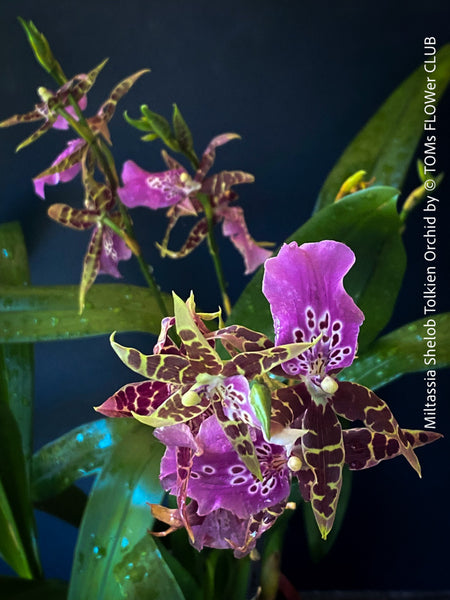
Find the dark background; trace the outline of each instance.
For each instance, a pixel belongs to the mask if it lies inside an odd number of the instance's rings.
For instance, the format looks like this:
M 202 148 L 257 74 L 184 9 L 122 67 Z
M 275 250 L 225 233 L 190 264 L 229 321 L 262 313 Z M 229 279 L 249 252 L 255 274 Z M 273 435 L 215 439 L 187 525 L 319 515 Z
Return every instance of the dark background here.
M 325 177 L 349 141 L 396 86 L 423 61 L 423 37 L 436 36 L 439 46 L 450 40 L 448 2 L 328 2 L 249 0 L 220 2 L 200 0 L 63 1 L 2 0 L 0 13 L 1 77 L 2 86 L 0 119 L 30 110 L 37 100 L 35 89 L 41 85 L 52 87 L 52 82 L 35 61 L 15 16 L 31 19 L 46 34 L 67 75 L 86 72 L 107 57 L 111 58 L 89 95 L 88 115 L 93 114 L 117 81 L 142 68 L 150 67 L 153 71 L 141 79 L 121 103 L 110 128 L 118 167 L 129 157 L 151 171 L 163 170 L 159 143 L 144 144 L 120 116 L 125 108 L 135 117 L 140 104 L 147 103 L 151 109 L 169 116 L 175 100 L 193 131 L 198 153 L 214 135 L 235 130 L 243 137 L 218 150 L 216 169 L 241 169 L 255 174 L 256 182 L 239 190 L 251 234 L 257 239 L 281 242 L 308 218 Z M 328 558 L 316 567 L 308 557 L 299 511 L 290 527 L 284 560 L 286 574 L 302 589 L 448 589 L 447 545 L 450 532 L 448 507 L 449 487 L 448 443 L 445 439 L 419 452 L 424 474 L 421 481 L 404 460 L 398 459 L 355 475 L 353 494 L 340 537 Z M 46 203 L 34 195 L 31 178 L 49 165 L 72 135 L 54 132 L 14 156 L 14 147 L 32 131 L 25 125 L 1 131 L 1 222 L 18 219 L 24 228 L 34 284 L 77 284 L 88 237 L 61 227 L 47 218 L 46 209 L 51 202 L 80 203 L 80 180 L 48 189 Z M 133 377 L 112 353 L 106 337 L 87 340 L 36 345 L 35 444 L 38 448 L 74 426 L 97 418 L 92 408 Z M 138 235 L 162 288 L 186 297 L 192 288 L 203 310 L 214 310 L 219 301 L 206 247 L 183 261 L 160 260 L 153 243 L 162 239 L 165 228 L 165 214 L 138 209 L 133 214 Z M 405 237 L 409 263 L 405 282 L 390 329 L 422 316 L 423 248 L 420 209 L 409 221 Z M 76 530 L 38 512 L 37 516 L 45 571 L 48 577 L 69 578 Z M 402 378 L 380 391 L 403 426 L 422 429 L 425 389 L 421 374 Z M 441 201 L 439 217 L 439 311 L 449 310 L 448 280 L 449 260 L 447 228 L 449 177 L 437 194 Z M 241 259 L 226 239 L 219 242 L 232 301 L 236 300 L 246 283 Z M 450 94 L 439 107 L 439 169 L 449 168 Z M 449 372 L 439 374 L 438 430 L 447 433 Z M 120 266 L 128 282 L 142 284 L 140 274 L 132 263 Z M 140 335 L 140 347 L 149 351 L 154 340 Z M 418 184 L 413 170 L 404 188 L 408 191 Z M 172 244 L 181 243 L 191 223 L 187 223 Z

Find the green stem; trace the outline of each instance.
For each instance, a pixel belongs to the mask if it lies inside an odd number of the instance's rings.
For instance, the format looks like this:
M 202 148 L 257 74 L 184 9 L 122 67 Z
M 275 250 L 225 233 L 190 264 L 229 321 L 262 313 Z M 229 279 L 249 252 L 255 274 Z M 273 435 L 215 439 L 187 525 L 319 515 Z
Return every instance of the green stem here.
M 224 309 L 227 317 L 231 312 L 231 304 L 226 289 L 226 283 L 218 251 L 218 248 L 214 233 L 214 213 L 208 197 L 206 194 L 199 193 L 197 197 L 202 205 L 207 220 L 208 232 L 207 238 L 209 251 L 212 258 L 219 286 L 221 292 Z

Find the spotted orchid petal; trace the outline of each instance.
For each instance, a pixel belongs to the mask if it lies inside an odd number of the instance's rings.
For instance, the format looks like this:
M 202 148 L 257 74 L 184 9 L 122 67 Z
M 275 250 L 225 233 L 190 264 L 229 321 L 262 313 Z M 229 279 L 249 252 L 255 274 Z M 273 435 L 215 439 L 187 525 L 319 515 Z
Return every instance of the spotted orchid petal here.
M 185 386 L 172 392 L 170 396 L 157 408 L 145 415 L 132 412 L 135 419 L 147 425 L 154 427 L 164 427 L 187 422 L 197 418 L 209 408 L 211 404 L 210 398 L 205 394 L 198 395 L 196 391 L 191 390 L 191 386 Z
M 229 142 L 234 139 L 240 139 L 240 135 L 233 133 L 227 133 L 216 136 L 212 139 L 205 150 L 202 156 L 199 167 L 194 178 L 197 181 L 203 181 L 206 175 L 214 163 L 216 148 Z
M 219 375 L 222 369 L 222 362 L 217 353 L 211 345 L 205 338 L 196 323 L 193 317 L 193 310 L 189 310 L 189 303 L 193 303 L 193 295 L 185 304 L 174 292 L 173 296 L 174 302 L 175 321 L 178 335 L 182 342 L 186 355 L 189 360 L 191 365 L 199 374 L 212 376 Z
M 255 179 L 253 175 L 242 171 L 222 171 L 209 177 L 202 182 L 201 190 L 202 192 L 214 197 L 221 197 L 234 185 L 246 183 L 253 183 Z
M 79 291 L 79 310 L 81 315 L 84 308 L 86 294 L 94 282 L 98 274 L 100 267 L 100 260 L 102 248 L 103 230 L 103 226 L 99 223 L 94 229 L 92 236 L 90 240 L 86 254 L 84 258 L 82 274 Z
M 111 346 L 124 364 L 137 373 L 151 380 L 175 385 L 194 384 L 198 373 L 191 365 L 189 360 L 185 357 L 179 355 L 165 354 L 144 355 L 136 349 L 123 346 L 114 341 L 114 333 L 110 339 Z
M 121 201 L 129 208 L 133 208 L 137 206 L 144 206 L 154 210 L 171 206 L 180 202 L 187 198 L 190 193 L 200 189 L 200 184 L 191 180 L 184 169 L 175 169 L 157 173 L 150 173 L 144 170 L 131 160 L 127 160 L 124 164 L 122 172 L 123 187 L 119 188 L 118 191 Z
M 131 88 L 138 79 L 144 74 L 149 72 L 149 69 L 143 69 L 124 79 L 118 84 L 114 88 L 111 92 L 108 98 L 101 106 L 97 114 L 99 118 L 106 122 L 110 121 L 115 111 L 118 102 Z
M 232 325 L 213 332 L 214 338 L 219 339 L 227 351 L 231 356 L 235 356 L 239 352 L 250 352 L 267 349 L 273 347 L 273 342 L 263 334 L 260 333 L 239 325 Z
M 170 395 L 170 388 L 167 384 L 151 381 L 144 381 L 125 385 L 98 407 L 94 407 L 96 411 L 106 416 L 113 417 L 132 417 L 134 413 L 140 415 L 146 415 L 160 406 Z
M 351 382 L 339 382 L 338 389 L 330 399 L 330 403 L 337 414 L 351 421 L 361 420 L 370 431 L 383 435 L 390 439 L 395 440 L 394 444 L 405 457 L 416 472 L 421 475 L 420 465 L 411 444 L 406 436 L 400 428 L 398 423 L 386 403 L 372 391 L 365 387 Z
M 67 147 L 55 160 L 50 167 L 35 177 L 33 181 L 36 194 L 45 199 L 44 185 L 56 185 L 61 182 L 67 182 L 75 178 L 81 169 L 81 163 L 83 156 L 87 149 L 86 143 L 80 139 L 75 139 L 68 142 Z
M 305 412 L 302 421 L 302 426 L 307 432 L 302 436 L 301 441 L 305 466 L 309 468 L 309 474 L 313 476 L 310 482 L 310 500 L 315 518 L 323 539 L 325 539 L 332 528 L 334 522 L 342 481 L 342 471 L 345 459 L 341 426 L 337 417 L 331 406 L 327 402 L 320 405 L 312 403 Z
M 48 216 L 59 223 L 72 229 L 83 231 L 90 228 L 94 225 L 99 222 L 101 216 L 100 211 L 94 211 L 86 209 L 75 209 L 65 204 L 58 203 L 50 206 L 48 210 Z
M 402 449 L 400 444 L 397 439 L 388 435 L 374 432 L 366 428 L 354 428 L 343 431 L 343 435 L 345 450 L 345 461 L 351 470 L 359 470 L 369 468 L 378 465 L 381 461 L 394 458 L 402 454 Z M 430 443 L 442 437 L 438 432 L 415 430 L 403 429 L 402 432 L 408 443 L 413 449 Z
M 251 352 L 241 352 L 235 356 L 225 364 L 222 372 L 224 376 L 228 377 L 234 375 L 243 375 L 249 380 L 268 372 L 280 365 L 305 352 L 315 344 L 318 340 L 313 340 L 310 342 L 294 343 L 282 345 Z
M 231 241 L 242 256 L 246 267 L 245 274 L 249 274 L 253 272 L 271 256 L 272 252 L 261 247 L 256 242 L 249 234 L 245 220 L 242 207 L 232 206 L 234 207 L 227 206 L 217 211 L 223 219 L 222 229 L 224 237 L 229 237 Z
M 178 251 L 169 250 L 167 247 L 170 232 L 174 225 L 170 222 L 163 242 L 161 245 L 157 244 L 162 257 L 168 256 L 175 259 L 184 257 L 191 253 L 208 235 L 208 226 L 206 218 L 201 218 L 194 226 L 191 230 L 185 243 Z
M 349 366 L 354 359 L 359 329 L 364 318 L 363 314 L 345 290 L 343 284 L 343 279 L 355 260 L 353 252 L 343 243 L 332 241 L 323 241 L 316 243 L 304 244 L 300 247 L 294 242 L 284 245 L 277 256 L 268 260 L 265 265 L 263 291 L 270 304 L 274 322 L 276 344 L 298 341 L 308 341 L 322 333 L 322 338 L 312 349 L 282 366 L 288 375 L 294 376 L 311 374 L 320 370 L 324 373 Z

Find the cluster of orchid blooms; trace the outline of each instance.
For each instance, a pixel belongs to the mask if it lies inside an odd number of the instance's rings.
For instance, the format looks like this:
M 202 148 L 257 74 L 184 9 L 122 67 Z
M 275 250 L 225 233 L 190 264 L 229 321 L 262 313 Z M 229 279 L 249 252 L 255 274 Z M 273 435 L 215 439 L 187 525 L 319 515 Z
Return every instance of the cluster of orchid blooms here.
M 99 272 L 119 277 L 118 262 L 140 251 L 130 231 L 126 207 L 168 208 L 169 226 L 160 248 L 162 255 L 181 258 L 193 250 L 208 234 L 207 204 L 213 224 L 222 223 L 224 235 L 229 237 L 244 258 L 247 274 L 264 264 L 263 292 L 270 304 L 274 322 L 275 343 L 262 334 L 238 325 L 224 326 L 220 313 L 197 313 L 192 294 L 185 303 L 174 295 L 174 317 L 164 317 L 153 355 L 145 356 L 135 349 L 110 342 L 122 361 L 146 380 L 126 385 L 96 409 L 110 417 L 132 417 L 154 428 L 154 434 L 166 447 L 160 470 L 162 487 L 177 498 L 177 509 L 152 505 L 153 515 L 170 526 L 165 533 L 184 526 L 194 547 L 232 548 L 237 558 L 249 554 L 264 531 L 269 529 L 286 508 L 293 478 L 297 479 L 303 499 L 310 502 L 322 537 L 326 538 L 333 525 L 341 487 L 344 464 L 354 470 L 375 466 L 379 462 L 402 454 L 420 475 L 420 467 L 413 449 L 439 438 L 438 433 L 401 429 L 385 402 L 364 386 L 336 379 L 339 372 L 352 364 L 356 354 L 358 333 L 364 317 L 344 288 L 343 279 L 355 260 L 350 248 L 337 241 L 284 245 L 275 257 L 250 237 L 233 185 L 253 182 L 253 175 L 240 171 L 224 171 L 208 176 L 218 147 L 238 136 L 228 133 L 213 138 L 199 161 L 188 139 L 189 133 L 178 114 L 179 146 L 184 138 L 195 173 L 192 177 L 180 163 L 163 151 L 168 170 L 149 174 L 131 160 L 123 165 L 121 185 L 106 144 L 110 142 L 108 124 L 120 99 L 145 71 L 141 71 L 119 82 L 93 118 L 83 117 L 87 95 L 104 63 L 87 74 L 77 75 L 53 93 L 40 87 L 41 102 L 29 113 L 8 118 L 0 127 L 42 119 L 45 123 L 19 147 L 33 142 L 51 128 L 67 128 L 69 123 L 79 134 L 45 171 L 33 179 L 37 195 L 44 197 L 44 185 L 68 181 L 80 173 L 85 191 L 84 206 L 80 210 L 64 204 L 53 204 L 48 214 L 63 225 L 79 230 L 93 229 L 84 263 L 80 292 L 80 310 L 86 294 Z M 169 234 L 179 218 L 188 215 L 200 217 L 179 252 L 168 250 Z M 339 419 L 362 422 L 362 427 L 343 429 Z M 218 321 L 218 330 L 205 325 L 209 321 Z M 96 181 L 97 170 L 104 174 L 104 182 Z M 156 120 L 152 136 L 159 136 Z

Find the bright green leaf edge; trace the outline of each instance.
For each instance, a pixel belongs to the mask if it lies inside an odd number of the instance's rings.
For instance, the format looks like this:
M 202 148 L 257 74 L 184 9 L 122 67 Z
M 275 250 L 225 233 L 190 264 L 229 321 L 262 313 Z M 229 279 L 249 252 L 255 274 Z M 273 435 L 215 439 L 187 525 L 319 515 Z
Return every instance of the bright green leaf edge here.
M 114 331 L 139 331 L 158 334 L 160 330 L 161 314 L 157 304 L 148 288 L 123 284 L 95 284 L 90 290 L 87 296 L 86 306 L 82 315 L 78 315 L 78 301 L 79 287 L 74 285 L 60 286 L 31 286 L 27 288 L 18 288 L 14 286 L 0 286 L 0 343 L 32 342 L 43 341 L 64 340 L 108 334 Z M 163 293 L 164 301 L 171 307 L 171 297 Z
M 41 576 L 42 572 L 36 541 L 36 533 L 29 486 L 29 463 L 31 458 L 34 369 L 33 348 L 27 344 L 0 344 L 0 448 L 2 459 L 0 466 L 0 477 L 2 492 L 0 496 L 1 530 L 0 541 L 0 553 L 19 576 L 29 579 Z M 0 281 L 5 282 L 18 289 L 29 283 L 29 270 L 26 249 L 20 225 L 16 222 L 0 225 Z
M 34 503 L 42 502 L 61 493 L 82 477 L 87 477 L 98 471 L 109 458 L 116 445 L 129 433 L 135 422 L 131 419 L 112 419 L 108 418 L 91 422 L 78 427 L 42 447 L 33 457 L 32 466 L 32 495 Z
M 154 522 L 146 502 L 160 503 L 164 493 L 159 483 L 160 462 L 164 448 L 154 437 L 151 428 L 130 419 L 131 424 L 127 433 L 115 446 L 109 461 L 103 467 L 89 497 L 76 547 L 69 591 L 69 600 L 78 600 L 87 589 L 96 600 L 107 600 L 125 595 L 130 600 L 145 597 L 183 599 L 182 593 L 147 532 Z
M 328 176 L 319 194 L 315 210 L 317 211 L 333 203 L 342 184 L 348 177 L 361 169 L 367 172 L 367 181 L 375 176 L 375 183 L 401 188 L 417 145 L 423 132 L 424 113 L 423 106 L 427 74 L 436 80 L 436 104 L 442 96 L 450 80 L 450 45 L 446 44 L 436 55 L 436 70 L 431 74 L 426 73 L 422 65 L 397 88 L 357 135 L 346 149 Z
M 404 326 L 380 338 L 369 347 L 366 352 L 356 359 L 352 365 L 341 372 L 340 379 L 350 381 L 354 381 L 371 389 L 376 389 L 405 374 L 410 373 L 437 369 L 450 366 L 450 313 L 444 313 L 420 319 Z M 436 365 L 426 365 L 423 356 L 428 349 L 426 344 L 427 328 L 425 324 L 430 318 L 436 322 Z

